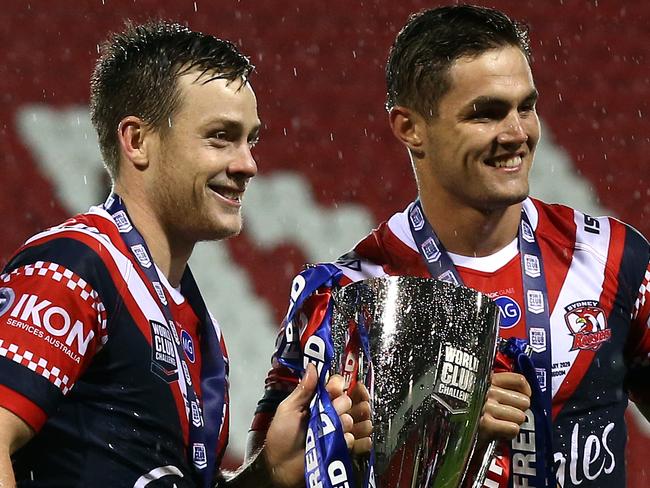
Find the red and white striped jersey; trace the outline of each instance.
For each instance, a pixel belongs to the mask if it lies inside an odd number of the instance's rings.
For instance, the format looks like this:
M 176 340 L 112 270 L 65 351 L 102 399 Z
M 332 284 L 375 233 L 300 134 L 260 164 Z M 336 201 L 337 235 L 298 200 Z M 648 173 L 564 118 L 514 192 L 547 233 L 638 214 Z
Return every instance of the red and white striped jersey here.
M 627 437 L 624 416 L 629 394 L 635 401 L 650 405 L 650 251 L 647 241 L 635 230 L 613 218 L 594 218 L 562 205 L 550 205 L 534 199 L 527 199 L 523 204 L 540 246 L 547 283 L 551 328 L 554 458 L 558 482 L 563 488 L 583 486 L 585 480 L 593 487 L 625 486 L 625 445 Z M 419 254 L 409 226 L 408 209 L 392 216 L 335 263 L 344 273 L 343 284 L 368 278 L 389 275 L 430 277 L 427 267 Z M 500 335 L 505 338 L 512 336 L 526 338 L 522 277 L 516 239 L 509 245 L 492 256 L 473 258 L 450 254 L 466 286 L 476 289 L 495 299 L 502 312 Z M 295 379 L 275 361 L 266 381 L 266 394 L 259 404 L 253 428 L 264 429 L 277 403 L 295 383 Z M 507 487 L 518 473 L 510 473 L 506 462 L 502 460 L 493 465 L 488 488 Z M 329 293 L 322 291 L 304 304 L 308 313 L 329 298 Z M 523 428 L 521 436 L 529 435 Z
M 11 259 L 0 278 L 0 405 L 22 418 L 38 434 L 13 457 L 19 486 L 142 486 L 153 479 L 164 478 L 166 486 L 195 487 L 194 471 L 187 455 L 190 412 L 186 410 L 185 383 L 175 341 L 180 338 L 192 383 L 200 399 L 201 351 L 199 337 L 200 317 L 195 298 L 186 292 L 184 283 L 190 278 L 187 270 L 179 291 L 166 283 L 156 289 L 146 277 L 121 237 L 114 221 L 102 208 L 94 207 L 87 213 L 77 216 L 28 240 Z M 225 449 L 228 433 L 227 390 L 225 411 L 203 413 L 224 418 L 217 448 L 219 460 Z M 176 330 L 167 322 L 155 298 L 157 292 L 169 306 Z M 227 367 L 227 355 L 217 321 L 211 320 L 220 339 Z

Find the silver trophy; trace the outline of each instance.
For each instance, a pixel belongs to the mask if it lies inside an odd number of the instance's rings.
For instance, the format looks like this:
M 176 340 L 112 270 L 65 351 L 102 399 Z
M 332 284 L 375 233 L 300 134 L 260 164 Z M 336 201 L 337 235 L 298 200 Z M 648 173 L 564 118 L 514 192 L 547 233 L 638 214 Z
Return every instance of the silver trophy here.
M 476 445 L 477 429 L 490 379 L 496 347 L 499 313 L 497 305 L 480 292 L 432 279 L 409 277 L 385 277 L 370 279 L 348 285 L 333 293 L 332 333 L 335 355 L 332 371 L 340 371 L 351 385 L 360 380 L 370 386 L 373 412 L 375 461 L 374 473 L 377 486 L 383 488 L 418 488 L 478 486 L 478 481 L 468 483 L 467 479 L 483 479 L 491 453 L 487 454 L 474 473 L 468 473 L 469 459 Z M 368 331 L 370 362 L 364 352 L 358 332 L 359 324 Z

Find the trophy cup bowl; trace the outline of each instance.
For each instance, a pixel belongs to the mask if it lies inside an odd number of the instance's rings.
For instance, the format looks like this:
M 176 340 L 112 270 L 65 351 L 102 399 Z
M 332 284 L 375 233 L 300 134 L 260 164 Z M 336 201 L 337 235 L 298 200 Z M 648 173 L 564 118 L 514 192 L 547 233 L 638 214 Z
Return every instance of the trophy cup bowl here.
M 395 276 L 370 279 L 350 284 L 333 292 L 334 303 L 331 330 L 335 352 L 331 371 L 341 372 L 351 388 L 358 381 L 365 383 L 371 396 L 375 460 L 374 473 L 377 488 L 457 488 L 467 479 L 481 474 L 467 472 L 470 456 L 476 445 L 477 429 L 490 380 L 496 347 L 499 315 L 498 306 L 484 294 L 468 288 L 428 278 Z M 367 330 L 369 359 L 360 344 L 359 328 Z M 487 455 L 480 470 L 486 469 Z

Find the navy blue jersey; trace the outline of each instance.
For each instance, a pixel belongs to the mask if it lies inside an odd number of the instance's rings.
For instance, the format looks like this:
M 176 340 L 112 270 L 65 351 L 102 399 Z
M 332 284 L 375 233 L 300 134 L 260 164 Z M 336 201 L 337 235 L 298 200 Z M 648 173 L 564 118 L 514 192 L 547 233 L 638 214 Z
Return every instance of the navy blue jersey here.
M 192 381 L 200 398 L 199 314 L 194 302 L 183 302 L 188 276 L 184 277 L 180 294 L 171 289 L 157 291 L 143 275 L 123 243 L 111 217 L 98 207 L 89 212 L 34 237 L 11 259 L 0 278 L 0 405 L 18 415 L 36 431 L 35 437 L 12 457 L 18 485 L 44 487 L 169 486 L 186 487 L 195 486 L 194 472 L 188 457 L 188 418 L 183 381 L 179 381 L 179 365 L 174 337 L 182 337 Z M 154 298 L 154 293 L 162 293 L 170 304 L 175 330 L 166 321 Z M 224 416 L 218 449 L 218 459 L 226 448 L 228 408 L 221 412 L 203 412 L 207 415 Z

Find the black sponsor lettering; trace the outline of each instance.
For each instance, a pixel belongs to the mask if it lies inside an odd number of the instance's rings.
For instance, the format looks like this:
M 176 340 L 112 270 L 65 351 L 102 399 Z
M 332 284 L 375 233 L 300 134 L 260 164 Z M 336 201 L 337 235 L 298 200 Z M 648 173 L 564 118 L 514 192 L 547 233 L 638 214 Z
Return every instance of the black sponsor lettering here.
M 594 234 L 600 234 L 600 224 L 598 220 L 588 215 L 584 215 L 584 230 L 587 232 Z

